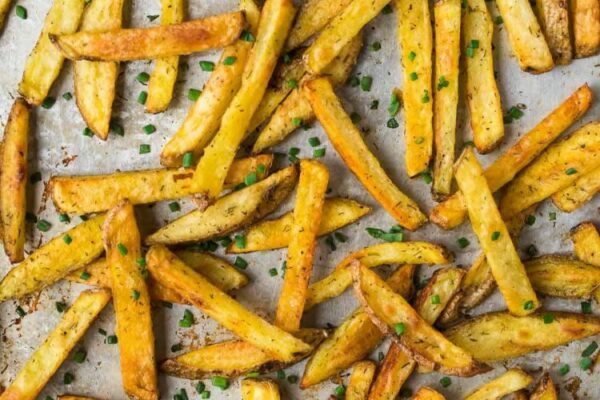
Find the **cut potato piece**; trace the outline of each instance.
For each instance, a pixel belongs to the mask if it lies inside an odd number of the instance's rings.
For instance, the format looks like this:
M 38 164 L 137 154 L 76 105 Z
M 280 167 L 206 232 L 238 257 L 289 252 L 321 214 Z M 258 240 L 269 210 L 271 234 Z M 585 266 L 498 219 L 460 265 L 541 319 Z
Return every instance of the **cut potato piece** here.
M 591 56 L 597 53 L 600 46 L 600 2 L 597 0 L 570 0 L 571 19 L 573 35 L 574 48 L 575 58 L 581 58 Z
M 584 175 L 578 179 L 572 184 L 552 195 L 552 201 L 556 207 L 565 212 L 572 212 L 591 200 L 600 190 L 600 167 Z
M 555 63 L 564 65 L 570 63 L 572 58 L 572 49 L 570 33 L 569 12 L 569 3 L 561 0 L 540 0 L 535 3 L 537 12 L 538 19 Z
M 62 395 L 60 395 L 56 398 L 59 400 L 96 400 L 95 398 L 84 396 L 63 395 Z
M 525 388 L 532 383 L 533 378 L 522 370 L 514 368 L 509 370 L 498 377 L 484 384 L 474 391 L 465 397 L 465 400 L 483 400 L 500 399 L 505 396 L 512 393 Z
M 14 1 L 10 0 L 0 0 L 0 30 L 4 29 L 5 24 L 7 15 L 9 12 Z
M 105 290 L 82 292 L 76 300 L 64 314 L 54 329 L 48 336 L 43 343 L 31 356 L 8 387 L 0 396 L 0 400 L 34 400 L 68 356 L 71 351 L 83 336 L 110 299 L 110 291 Z
M 367 400 L 368 393 L 375 373 L 376 367 L 375 363 L 370 361 L 361 361 L 353 364 L 352 370 L 345 393 L 345 400 Z
M 542 376 L 536 387 L 532 393 L 529 399 L 532 400 L 558 400 L 558 394 L 555 386 L 549 374 L 546 371 Z
M 419 209 L 418 205 L 401 191 L 390 179 L 375 156 L 371 153 L 363 140 L 359 131 L 344 110 L 332 87 L 331 83 L 325 78 L 319 78 L 305 83 L 303 87 L 303 93 L 308 99 L 317 117 L 323 126 L 331 142 L 347 165 L 371 194 L 396 220 L 400 225 L 408 229 L 413 230 L 425 223 L 427 218 Z
M 416 362 L 409 357 L 401 348 L 393 342 L 390 346 L 382 363 L 378 374 L 369 393 L 368 400 L 395 400 L 402 386 L 412 374 L 415 369 Z
M 241 384 L 242 400 L 279 400 L 280 397 L 278 385 L 273 381 L 268 379 L 266 380 L 244 379 Z
M 600 267 L 600 236 L 594 225 L 590 222 L 585 222 L 580 224 L 571 230 L 570 234 L 576 257 L 583 261 L 596 267 Z M 597 302 L 600 302 L 600 288 L 594 291 L 594 296 Z
M 428 387 L 421 387 L 415 394 L 412 398 L 414 400 L 445 400 L 445 397 L 438 392 Z
M 574 259 L 568 256 L 558 255 L 545 255 L 525 262 L 525 266 L 529 278 L 534 289 L 539 293 L 551 296 L 570 298 L 590 298 L 600 286 L 600 268 Z

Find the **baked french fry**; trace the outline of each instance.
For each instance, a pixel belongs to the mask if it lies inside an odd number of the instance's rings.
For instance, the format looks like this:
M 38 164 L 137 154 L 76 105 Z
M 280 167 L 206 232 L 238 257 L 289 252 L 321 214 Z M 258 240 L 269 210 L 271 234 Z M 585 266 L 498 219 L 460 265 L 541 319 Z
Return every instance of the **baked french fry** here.
M 95 398 L 84 396 L 63 395 L 62 395 L 61 395 L 56 398 L 59 400 L 96 400 Z
M 462 35 L 464 46 L 466 70 L 466 97 L 470 115 L 470 123 L 473 133 L 474 143 L 480 153 L 488 153 L 495 149 L 504 138 L 504 126 L 501 101 L 495 77 L 492 47 L 492 40 L 494 28 L 490 14 L 484 0 L 468 0 L 463 18 Z
M 531 395 L 529 400 L 558 400 L 558 394 L 555 386 L 549 374 L 546 371 L 542 376 Z
M 416 362 L 409 357 L 402 349 L 402 348 L 394 343 L 391 344 L 382 363 L 378 374 L 370 390 L 368 400 L 394 400 L 397 396 L 402 386 L 412 374 L 415 369 Z
M 241 85 L 242 77 L 252 46 L 252 42 L 240 39 L 234 43 L 224 48 L 223 52 L 219 61 L 204 87 L 200 97 L 189 110 L 185 119 L 176 132 L 163 148 L 161 154 L 161 164 L 170 167 L 178 167 L 182 165 L 182 160 L 185 154 L 191 152 L 194 159 L 198 158 L 219 129 L 222 117 Z M 240 10 L 244 12 L 251 33 L 255 35 L 260 15 L 260 10 L 254 0 L 240 0 Z M 236 59 L 232 65 L 225 65 L 225 59 Z
M 558 0 L 541 0 L 535 3 L 538 19 L 555 63 L 564 65 L 570 63 L 572 58 L 572 49 L 570 33 L 569 12 L 569 3 Z
M 590 106 L 593 95 L 588 85 L 586 84 L 580 87 L 559 106 L 550 113 L 539 123 L 490 165 L 485 172 L 486 179 L 492 191 L 496 191 L 512 180 L 520 170 L 529 164 L 540 154 L 564 131 L 583 116 Z M 457 192 L 448 199 L 433 208 L 430 218 L 434 223 L 445 229 L 452 229 L 462 223 L 466 216 L 466 207 L 461 193 Z
M 190 54 L 216 48 L 227 46 L 239 37 L 245 22 L 243 12 L 233 12 L 185 22 L 177 24 L 143 28 L 117 29 L 101 32 L 81 32 L 68 34 L 50 33 L 48 38 L 60 51 L 64 57 L 73 60 L 108 61 L 128 61 L 153 59 Z
M 449 195 L 451 190 L 455 149 L 456 129 L 456 119 L 458 103 L 459 69 L 460 49 L 461 7 L 460 0 L 446 0 L 434 2 L 435 43 L 434 66 L 434 100 L 433 121 L 434 143 L 435 153 L 433 169 L 433 182 L 432 191 L 435 196 L 440 197 Z
M 123 388 L 128 396 L 135 399 L 159 399 L 154 345 L 155 339 L 153 334 L 149 291 L 145 279 L 145 262 L 141 252 L 141 241 L 132 203 L 124 200 L 108 212 L 103 228 L 103 239 L 106 252 L 106 259 L 111 271 L 111 288 L 115 313 L 119 349 L 120 365 Z
M 361 361 L 353 364 L 352 370 L 345 393 L 345 400 L 367 400 L 368 393 L 376 370 L 376 365 L 371 361 Z
M 10 299 L 16 299 L 40 290 L 52 284 L 65 277 L 71 272 L 84 266 L 99 257 L 103 250 L 101 227 L 105 219 L 105 215 L 99 215 L 80 224 L 60 235 L 55 237 L 35 251 L 22 262 L 10 270 L 0 283 L 0 302 Z
M 27 160 L 30 117 L 30 112 L 27 104 L 22 98 L 18 98 L 13 105 L 4 132 L 0 154 L 0 230 L 5 252 L 12 263 L 23 261 L 24 256 L 25 232 L 26 197 L 28 166 Z
M 591 200 L 600 190 L 600 167 L 582 176 L 569 186 L 553 194 L 551 198 L 554 205 L 562 211 L 567 212 L 572 212 Z
M 371 194 L 396 220 L 400 225 L 408 229 L 413 230 L 425 223 L 427 219 L 415 202 L 399 190 L 384 171 L 376 157 L 370 152 L 363 140 L 359 131 L 344 110 L 332 87 L 331 83 L 325 78 L 319 78 L 306 82 L 303 86 L 303 93 L 308 99 L 318 119 L 323 126 L 331 142 L 347 165 Z
M 600 5 L 598 1 L 592 0 L 573 0 L 569 2 L 570 6 L 572 30 L 573 31 L 574 53 L 575 57 L 579 58 L 591 56 L 598 52 L 600 45 Z
M 174 86 L 177 78 L 179 60 L 179 56 L 170 56 L 172 57 L 160 58 L 155 61 L 154 69 L 150 76 L 148 84 L 148 94 L 145 106 L 147 112 L 152 113 L 158 113 L 166 110 L 168 107 L 172 98 Z M 184 8 L 183 0 L 161 0 L 161 25 L 168 25 L 182 23 L 184 16 Z
M 105 211 L 116 205 L 121 199 L 126 198 L 133 204 L 144 204 L 180 198 L 194 194 L 193 185 L 193 170 L 171 169 L 155 169 L 151 170 L 120 172 L 104 175 L 78 176 L 55 176 L 50 179 L 48 189 L 56 208 L 62 212 L 84 214 Z M 231 188 L 243 183 L 245 178 L 250 174 L 255 173 L 257 180 L 262 180 L 267 175 L 273 160 L 273 155 L 260 155 L 252 157 L 236 160 L 229 172 L 226 182 L 226 188 Z
M 581 260 L 596 267 L 600 267 L 600 236 L 592 222 L 584 222 L 571 229 L 570 236 L 573 243 L 574 251 L 576 257 Z M 600 288 L 594 291 L 595 300 L 600 302 Z
M 421 387 L 415 394 L 412 398 L 414 400 L 445 400 L 445 397 L 438 392 L 428 387 Z
M 10 10 L 11 6 L 14 2 L 11 0 L 0 0 L 0 29 L 1 31 L 4 27 L 6 20 L 7 15 Z
M 110 293 L 107 289 L 97 291 L 86 291 L 80 294 L 78 298 L 64 314 L 54 329 L 48 336 L 43 343 L 31 356 L 8 387 L 0 396 L 0 400 L 34 400 L 68 356 L 71 351 L 82 337 L 98 315 L 110 300 Z
M 197 165 L 194 180 L 198 193 L 196 197 L 198 203 L 203 207 L 213 201 L 223 188 L 223 183 L 233 160 L 241 143 L 245 136 L 252 117 L 256 110 L 264 94 L 282 49 L 295 15 L 295 8 L 291 0 L 267 0 L 262 9 L 255 46 L 251 50 L 240 88 L 224 113 L 219 131 L 214 136 Z
M 18 90 L 28 103 L 32 105 L 40 105 L 47 96 L 52 85 L 58 76 L 64 61 L 64 57 L 61 53 L 51 42 L 49 34 L 69 34 L 75 32 L 78 28 L 86 0 L 55 0 L 47 15 L 41 33 L 35 46 L 27 59 L 23 75 Z
M 508 38 L 513 52 L 516 57 L 520 67 L 524 71 L 536 74 L 546 72 L 552 69 L 554 64 L 550 50 L 532 8 L 531 4 L 526 0 L 500 0 L 496 3 L 503 20 L 503 24 L 508 34 Z
M 345 7 L 326 25 L 317 38 L 304 53 L 305 62 L 309 71 L 314 74 L 320 74 L 338 55 L 342 50 L 360 31 L 367 23 L 377 16 L 390 0 L 354 0 Z
M 503 374 L 484 384 L 465 397 L 465 400 L 480 400 L 499 399 L 509 394 L 525 388 L 531 384 L 533 380 L 533 378 L 522 370 L 521 369 L 513 368 Z
M 523 389 L 518 391 L 517 391 L 512 394 L 512 400 L 529 400 L 529 396 L 527 390 Z
M 525 266 L 527 273 L 532 285 L 536 292 L 551 296 L 570 298 L 590 298 L 600 286 L 600 268 L 572 258 L 568 256 L 558 255 L 546 255 L 526 261 Z
M 87 126 L 96 136 L 105 141 L 109 134 L 112 109 L 119 69 L 118 62 L 95 62 L 82 60 L 74 63 L 74 83 L 76 103 Z M 83 15 L 80 30 L 90 32 L 101 32 L 121 28 L 124 0 L 95 0 L 88 5 Z
M 311 346 L 298 339 L 254 314 L 212 284 L 202 276 L 186 265 L 165 247 L 160 245 L 151 247 L 146 256 L 149 271 L 155 280 L 167 287 L 178 292 L 182 297 L 242 339 L 266 352 L 276 360 L 288 362 L 296 358 L 299 354 L 308 353 L 312 350 Z
M 580 128 L 567 138 L 552 145 L 507 186 L 503 196 L 500 201 L 500 211 L 504 217 L 511 217 L 528 207 L 541 201 L 558 191 L 566 188 L 582 176 L 600 167 L 600 122 L 592 122 Z
M 233 254 L 276 249 L 288 246 L 291 236 L 291 231 L 294 220 L 293 213 L 289 212 L 280 217 L 272 220 L 264 220 L 256 224 L 249 227 L 244 233 L 246 241 L 245 247 L 241 248 L 232 243 L 227 247 L 227 253 L 233 253 Z M 370 207 L 349 199 L 339 198 L 327 198 L 324 203 L 320 225 L 318 232 L 318 236 L 323 236 L 354 222 L 366 215 L 371 211 Z
M 323 206 L 329 180 L 329 173 L 325 165 L 317 161 L 304 159 L 300 161 L 300 174 L 293 215 L 293 223 L 291 228 L 284 281 L 281 290 L 278 302 L 274 321 L 275 325 L 289 332 L 296 332 L 299 328 L 304 309 L 309 282 L 313 266 L 313 259 L 316 239 L 321 221 Z
M 201 241 L 224 235 L 258 221 L 271 212 L 290 194 L 294 187 L 297 179 L 297 171 L 295 167 L 291 166 L 277 172 L 260 182 L 222 197 L 215 203 L 203 211 L 195 210 L 179 218 L 146 237 L 145 242 L 150 245 L 155 244 L 175 244 Z
M 244 379 L 241 384 L 242 400 L 279 400 L 280 398 L 279 389 L 276 383 L 271 380 Z
M 491 191 L 488 185 L 481 166 L 477 160 L 472 148 L 466 148 L 457 163 L 455 177 L 459 187 L 464 196 L 467 206 L 472 227 L 478 238 L 494 277 L 510 312 L 522 316 L 534 312 L 540 305 L 536 295 L 527 276 L 525 269 L 518 255 L 506 226 L 497 207 Z

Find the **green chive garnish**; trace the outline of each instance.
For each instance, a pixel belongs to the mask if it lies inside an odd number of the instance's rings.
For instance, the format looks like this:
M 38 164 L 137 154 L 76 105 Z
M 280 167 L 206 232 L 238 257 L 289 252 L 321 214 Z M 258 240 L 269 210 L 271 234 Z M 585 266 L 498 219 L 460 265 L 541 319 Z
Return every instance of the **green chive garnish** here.
M 147 154 L 151 152 L 151 146 L 148 144 L 141 144 L 139 147 L 139 154 Z
M 198 100 L 198 99 L 202 93 L 201 90 L 193 88 L 189 88 L 187 96 L 190 101 L 194 101 Z
M 43 232 L 45 232 L 49 231 L 52 225 L 46 220 L 42 219 L 43 220 L 39 220 L 36 225 L 37 229 Z
M 202 71 L 209 72 L 214 70 L 215 65 L 213 62 L 209 61 L 200 61 L 199 64 Z
M 369 108 L 372 110 L 374 110 L 378 109 L 379 105 L 379 100 L 373 100 L 371 103 Z
M 55 304 L 56 310 L 60 313 L 64 312 L 66 309 L 67 308 L 67 304 L 63 302 L 56 302 Z
M 430 99 L 429 95 L 429 91 L 425 89 L 423 95 L 421 99 L 422 103 L 429 103 Z
M 110 130 L 114 133 L 120 136 L 124 136 L 124 129 L 122 125 L 120 124 L 115 120 L 111 120 L 110 123 Z
M 543 317 L 544 324 L 549 324 L 553 322 L 554 322 L 555 318 L 553 314 L 547 313 L 548 314 L 544 314 Z
M 399 124 L 395 118 L 390 118 L 387 122 L 387 127 L 391 129 L 395 129 L 399 127 Z
M 536 220 L 536 217 L 533 215 L 528 215 L 525 220 L 525 223 L 530 226 L 534 224 Z
M 296 79 L 289 79 L 287 82 L 287 87 L 293 89 L 294 89 L 298 88 L 298 83 Z
M 408 55 L 408 58 L 410 61 L 414 61 L 416 57 L 416 53 L 414 51 L 410 51 Z
M 179 322 L 179 326 L 184 328 L 188 328 L 192 326 L 194 321 L 194 318 L 192 312 L 188 309 L 187 308 L 184 312 L 184 316 L 183 317 Z
M 534 302 L 531 300 L 529 300 L 525 302 L 523 307 L 525 311 L 526 310 L 533 310 L 534 306 Z
M 82 271 L 81 275 L 80 273 L 80 278 L 83 280 L 89 280 L 91 276 L 91 274 L 90 273 L 86 271 Z
M 352 112 L 350 115 L 351 121 L 355 124 L 361 121 L 362 118 L 361 117 L 357 112 Z
M 591 314 L 592 312 L 592 307 L 591 302 L 586 301 L 582 301 L 584 302 L 581 302 L 581 307 L 582 313 L 587 314 Z
M 111 336 L 107 336 L 106 340 L 105 340 L 107 344 L 117 344 L 118 342 L 118 337 L 115 335 L 109 335 Z
M 449 86 L 449 83 L 444 76 L 440 76 L 439 80 L 438 78 L 437 90 L 439 91 Z
M 257 176 L 256 172 L 251 172 L 244 178 L 244 182 L 246 186 L 249 186 L 257 182 Z
M 64 92 L 62 96 L 64 100 L 69 101 L 73 98 L 73 96 L 71 92 Z
M 440 296 L 436 294 L 431 296 L 431 304 L 436 305 L 440 304 L 441 302 Z
M 23 317 L 27 314 L 26 313 L 21 306 L 17 306 L 16 311 L 17 315 L 22 318 Z
M 406 327 L 404 323 L 396 323 L 394 326 L 394 328 L 396 335 L 400 336 L 404 334 L 406 330 Z
M 431 184 L 433 180 L 433 179 L 430 173 L 428 172 L 423 172 L 420 174 L 423 180 L 426 184 Z
M 374 51 L 379 51 L 381 48 L 381 43 L 379 42 L 374 42 L 370 47 L 371 50 Z
M 560 367 L 559 372 L 559 373 L 562 377 L 570 372 L 570 366 L 568 364 L 564 364 Z
M 70 235 L 69 234 L 65 234 L 64 236 L 63 234 L 63 238 L 64 244 L 65 242 L 68 246 L 72 241 L 72 239 Z
M 241 32 L 240 38 L 241 40 L 249 42 L 253 42 L 256 40 L 254 35 L 250 32 L 245 30 Z
M 148 95 L 146 91 L 141 91 L 138 96 L 137 101 L 140 104 L 145 105 L 147 98 Z
M 582 370 L 586 370 L 590 369 L 593 363 L 592 359 L 589 357 L 583 357 L 579 362 L 579 364 Z
M 319 138 L 317 137 L 312 137 L 308 139 L 308 142 L 311 147 L 316 147 L 320 145 L 321 143 Z
M 122 257 L 128 254 L 128 250 L 126 246 L 124 244 L 120 243 L 118 243 L 117 246 L 117 248 Z
M 146 15 L 147 19 L 151 22 L 157 19 L 158 17 L 159 19 L 159 15 Z
M 89 127 L 85 127 L 83 131 L 83 135 L 88 137 L 92 137 L 94 136 L 93 132 Z
M 589 357 L 598 349 L 598 345 L 596 341 L 592 341 L 584 350 L 582 353 L 582 357 Z
M 66 386 L 67 385 L 71 384 L 74 380 L 75 378 L 73 374 L 69 372 L 66 372 L 63 377 L 63 382 Z
M 211 382 L 213 386 L 219 387 L 222 390 L 226 390 L 229 386 L 229 382 L 227 378 L 220 376 L 215 376 L 211 378 Z
M 444 377 L 439 381 L 443 388 L 450 386 L 451 384 L 452 383 L 450 378 L 448 377 Z
M 538 253 L 538 251 L 536 247 L 532 244 L 533 245 L 528 246 L 526 250 L 526 253 L 531 257 L 535 257 Z
M 73 357 L 73 361 L 80 364 L 84 362 L 87 356 L 87 351 L 84 349 L 79 349 L 74 353 Z
M 51 107 L 55 104 L 56 100 L 54 97 L 46 97 L 43 101 L 41 105 L 43 108 L 48 109 L 53 108 Z
M 235 243 L 235 246 L 240 249 L 244 249 L 246 246 L 246 240 L 245 236 L 241 235 L 235 235 L 234 239 Z
M 321 158 L 325 156 L 326 152 L 326 148 L 319 148 L 313 150 L 313 158 Z
M 137 301 L 138 299 L 139 301 L 140 296 L 140 292 L 134 289 L 133 291 L 132 289 L 132 296 L 133 300 Z
M 228 56 L 223 60 L 223 64 L 226 65 L 232 65 L 236 62 L 237 58 L 234 56 Z
M 362 90 L 366 92 L 368 92 L 371 90 L 373 79 L 371 76 L 363 76 L 360 83 L 361 89 Z
M 182 165 L 184 168 L 188 168 L 192 167 L 193 163 L 193 153 L 191 152 L 186 152 L 183 156 L 182 161 Z
M 469 246 L 470 242 L 467 238 L 463 237 L 462 237 L 457 240 L 457 241 L 458 246 L 462 249 L 463 248 L 467 248 L 465 247 Z
M 572 175 L 577 173 L 577 170 L 574 168 L 568 168 L 565 172 L 566 175 Z
M 491 236 L 491 240 L 493 241 L 497 241 L 500 237 L 500 235 L 501 235 L 499 231 L 494 231 Z
M 16 15 L 20 18 L 25 20 L 26 18 L 27 20 L 28 13 L 26 8 L 20 5 L 17 5 L 15 11 Z
M 145 72 L 141 72 L 136 76 L 136 80 L 140 83 L 145 84 L 147 84 L 150 78 L 150 76 L 149 74 Z
M 143 131 L 147 134 L 151 134 L 155 132 L 156 131 L 156 127 L 154 125 L 150 124 L 143 126 Z
M 409 79 L 412 81 L 416 81 L 418 78 L 418 74 L 415 72 L 411 72 L 409 75 Z
M 238 268 L 244 270 L 247 268 L 248 264 L 248 263 L 244 258 L 237 256 L 234 261 L 234 265 Z
M 168 206 L 171 212 L 176 212 L 180 211 L 180 206 L 178 202 L 175 201 L 170 203 L 169 204 Z

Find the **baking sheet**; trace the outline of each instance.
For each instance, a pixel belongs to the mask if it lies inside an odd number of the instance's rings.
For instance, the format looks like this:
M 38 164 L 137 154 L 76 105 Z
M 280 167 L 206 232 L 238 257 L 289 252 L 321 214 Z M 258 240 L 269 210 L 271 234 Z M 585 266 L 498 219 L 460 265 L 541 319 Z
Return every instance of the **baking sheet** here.
M 218 60 L 219 50 L 181 59 L 189 68 L 181 69 L 172 106 L 163 114 L 147 115 L 136 101 L 139 91 L 147 89 L 134 79 L 139 72 L 151 72 L 151 61 L 122 64 L 114 115 L 125 127 L 125 137 L 111 135 L 107 142 L 81 135 L 85 126 L 73 100 L 67 101 L 60 96 L 66 91 L 73 92 L 72 67 L 68 62 L 50 94 L 58 99 L 52 109 L 35 108 L 30 147 L 30 173 L 41 171 L 43 182 L 31 185 L 29 210 L 52 223 L 52 230 L 42 234 L 28 223 L 28 252 L 80 221 L 76 216 L 69 225 L 59 222 L 52 204 L 42 198 L 43 186 L 52 175 L 93 174 L 158 167 L 160 149 L 183 119 L 191 103 L 187 98 L 188 88 L 201 88 L 210 74 L 200 71 L 198 60 Z M 396 16 L 392 14 L 379 16 L 364 29 L 365 47 L 353 74 L 373 76 L 371 92 L 363 92 L 358 88 L 343 87 L 340 92 L 348 111 L 357 111 L 362 117 L 360 124 L 367 141 L 395 182 L 429 212 L 433 205 L 427 184 L 420 179 L 410 180 L 404 172 L 402 114 L 398 116 L 400 129 L 386 128 L 387 106 L 393 87 L 401 87 L 401 70 L 396 35 Z M 571 65 L 558 67 L 546 74 L 535 76 L 520 71 L 508 45 L 504 28 L 500 26 L 495 37 L 495 63 L 504 109 L 519 104 L 526 105 L 523 117 L 506 127 L 506 139 L 500 150 L 479 159 L 486 165 L 582 84 L 588 81 L 596 96 L 600 96 L 600 56 L 576 60 Z M 85 286 L 63 282 L 26 301 L 0 303 L 0 385 L 7 386 L 20 368 L 53 328 L 61 316 L 54 307 L 57 300 L 71 303 Z M 547 352 L 534 354 L 501 364 L 488 374 L 471 378 L 452 378 L 452 385 L 443 389 L 439 383 L 441 374 L 413 376 L 405 386 L 415 390 L 424 383 L 439 390 L 450 399 L 459 398 L 483 382 L 503 372 L 506 367 L 519 366 L 531 371 L 547 368 L 560 389 L 560 398 L 600 399 L 599 371 L 594 375 L 580 371 L 577 364 L 581 351 L 590 343 L 591 338 Z M 318 136 L 328 149 L 324 161 L 330 169 L 332 195 L 346 196 L 373 206 L 375 212 L 343 230 L 350 239 L 333 251 L 320 239 L 315 260 L 313 279 L 322 279 L 348 252 L 377 242 L 364 231 L 366 227 L 390 228 L 395 221 L 380 208 L 344 166 L 319 125 L 315 124 L 308 132 L 299 131 L 274 150 L 284 152 L 293 146 L 301 148 L 300 156 L 309 157 L 313 154 L 307 142 L 307 137 Z M 114 333 L 113 306 L 108 306 L 80 343 L 89 353 L 83 365 L 67 360 L 40 395 L 41 399 L 67 393 L 92 396 L 102 399 L 126 399 L 121 389 L 118 362 L 118 346 L 105 344 L 98 328 Z M 25 60 L 38 36 L 51 0 L 19 0 L 19 4 L 28 9 L 28 20 L 18 19 L 12 10 L 0 40 L 0 59 L 5 60 L 0 78 L 0 120 L 5 123 L 14 98 Z M 526 227 L 518 243 L 520 252 L 533 243 L 541 254 L 572 251 L 568 230 L 582 220 L 599 221 L 597 198 L 591 203 L 571 214 L 560 213 L 547 201 L 536 211 L 536 224 Z M 154 313 L 158 360 L 172 355 L 170 346 L 180 342 L 184 349 L 230 338 L 230 334 L 196 310 L 192 310 L 197 322 L 191 329 L 178 328 L 177 323 L 186 307 L 174 305 L 173 309 L 157 308 Z M 282 276 L 271 277 L 268 272 L 272 267 L 280 268 L 287 252 L 281 250 L 243 255 L 250 264 L 246 271 L 253 282 L 235 295 L 241 302 L 266 318 L 273 318 Z M 444 244 L 456 254 L 456 264 L 468 266 L 480 249 L 468 223 L 448 233 L 431 224 L 407 236 L 411 240 L 428 240 Z M 312 310 L 305 316 L 303 326 L 324 326 L 328 323 L 337 324 L 358 305 L 350 291 L 342 296 Z M 185 199 L 180 213 L 170 213 L 166 203 L 136 208 L 143 232 L 148 233 L 193 208 Z M 126 1 L 125 26 L 144 26 L 152 24 L 145 16 L 161 13 L 157 1 Z M 332 393 L 337 383 L 327 382 L 302 392 L 297 385 L 281 381 L 282 399 L 325 399 Z M 236 9 L 236 0 L 188 1 L 188 17 L 197 18 Z M 160 374 L 161 399 L 170 399 L 182 387 L 193 397 L 195 381 L 171 378 Z M 207 383 L 213 399 L 240 399 L 238 380 L 225 392 Z M 543 299 L 546 309 L 580 311 L 580 302 Z M 459 109 L 458 150 L 462 140 L 471 140 L 465 109 Z M 473 313 L 505 308 L 502 299 L 497 293 Z M 599 116 L 600 105 L 596 102 L 575 128 Z M 571 364 L 571 373 L 564 377 L 558 376 L 557 369 L 563 363 Z M 2 253 L 0 257 L 0 277 L 8 272 L 10 265 Z M 304 367 L 302 363 L 286 370 L 287 375 L 301 375 Z M 151 144 L 152 153 L 139 156 L 138 149 L 141 143 Z M 141 128 L 150 122 L 157 127 L 156 133 L 147 136 Z M 465 236 L 472 244 L 463 250 L 457 246 L 456 239 Z M 68 386 L 61 382 L 66 371 L 74 374 L 76 380 Z M 29 314 L 20 320 L 15 310 L 19 303 Z M 418 274 L 428 276 L 436 269 L 422 266 Z M 377 41 L 381 43 L 381 51 L 371 51 L 368 46 Z M 372 354 L 373 359 L 388 346 L 387 342 Z M 372 110 L 368 107 L 376 98 L 380 109 Z M 289 210 L 293 203 L 288 202 L 277 213 Z M 549 212 L 557 212 L 556 221 L 549 221 Z M 495 4 L 487 3 L 495 15 Z

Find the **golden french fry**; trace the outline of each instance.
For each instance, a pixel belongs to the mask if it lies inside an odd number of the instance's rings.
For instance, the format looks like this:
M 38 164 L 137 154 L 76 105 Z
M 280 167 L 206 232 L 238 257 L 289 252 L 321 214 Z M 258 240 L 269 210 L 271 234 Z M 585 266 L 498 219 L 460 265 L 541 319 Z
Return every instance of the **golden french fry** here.
M 425 223 L 427 218 L 419 209 L 417 204 L 397 188 L 385 172 L 377 159 L 369 150 L 362 138 L 360 133 L 344 110 L 332 87 L 331 83 L 325 78 L 319 78 L 305 83 L 303 87 L 303 93 L 308 99 L 317 117 L 323 126 L 331 142 L 347 165 L 371 194 L 396 220 L 399 224 L 408 229 L 413 230 Z
M 0 0 L 0 30 L 3 29 L 5 24 L 7 15 L 10 10 L 11 6 L 14 2 L 11 0 Z
M 515 368 L 509 370 L 503 374 L 484 384 L 474 391 L 465 397 L 465 400 L 480 400 L 499 399 L 509 394 L 525 388 L 532 383 L 533 378 L 522 370 Z
M 389 348 L 382 363 L 378 374 L 370 390 L 368 400 L 394 400 L 397 396 L 402 386 L 408 379 L 414 371 L 416 364 L 407 354 L 405 354 L 401 347 L 393 343 Z
M 600 286 L 600 268 L 572 258 L 568 256 L 558 255 L 546 255 L 526 261 L 525 266 L 529 278 L 534 289 L 538 292 L 550 296 L 570 298 L 590 298 Z
M 417 392 L 412 399 L 415 400 L 445 400 L 445 397 L 438 392 L 428 387 L 421 387 Z
M 375 373 L 376 367 L 375 363 L 371 361 L 361 361 L 353 364 L 352 370 L 345 393 L 345 400 L 367 400 L 368 393 Z
M 570 6 L 572 30 L 573 31 L 574 53 L 575 57 L 579 58 L 591 56 L 598 52 L 600 45 L 600 2 L 593 0 L 573 0 L 569 2 Z
M 571 229 L 570 236 L 573 243 L 574 251 L 577 258 L 596 267 L 600 267 L 600 236 L 592 222 L 584 222 Z M 596 301 L 600 301 L 600 288 L 594 291 L 594 296 Z
M 60 395 L 56 398 L 59 400 L 96 400 L 95 398 L 84 396 L 63 395 L 62 395 Z
M 279 400 L 280 398 L 279 389 L 276 383 L 271 380 L 244 379 L 241 384 L 242 400 Z
M 555 386 L 549 374 L 546 371 L 542 376 L 536 387 L 530 396 L 530 400 L 558 400 L 558 394 Z
M 582 176 L 569 186 L 553 194 L 551 198 L 555 206 L 561 210 L 567 212 L 571 212 L 582 206 L 593 198 L 595 194 L 600 191 L 600 167 Z
M 34 400 L 68 356 L 71 351 L 82 337 L 98 315 L 110 300 L 110 291 L 105 290 L 82 292 L 77 299 L 64 314 L 54 329 L 48 336 L 44 342 L 32 355 L 5 391 L 0 396 L 0 400 Z
M 568 10 L 569 6 L 568 2 L 564 2 L 559 0 L 541 0 L 535 3 L 538 19 L 555 63 L 558 64 L 570 64 L 572 57 L 572 49 L 570 33 L 569 12 Z

